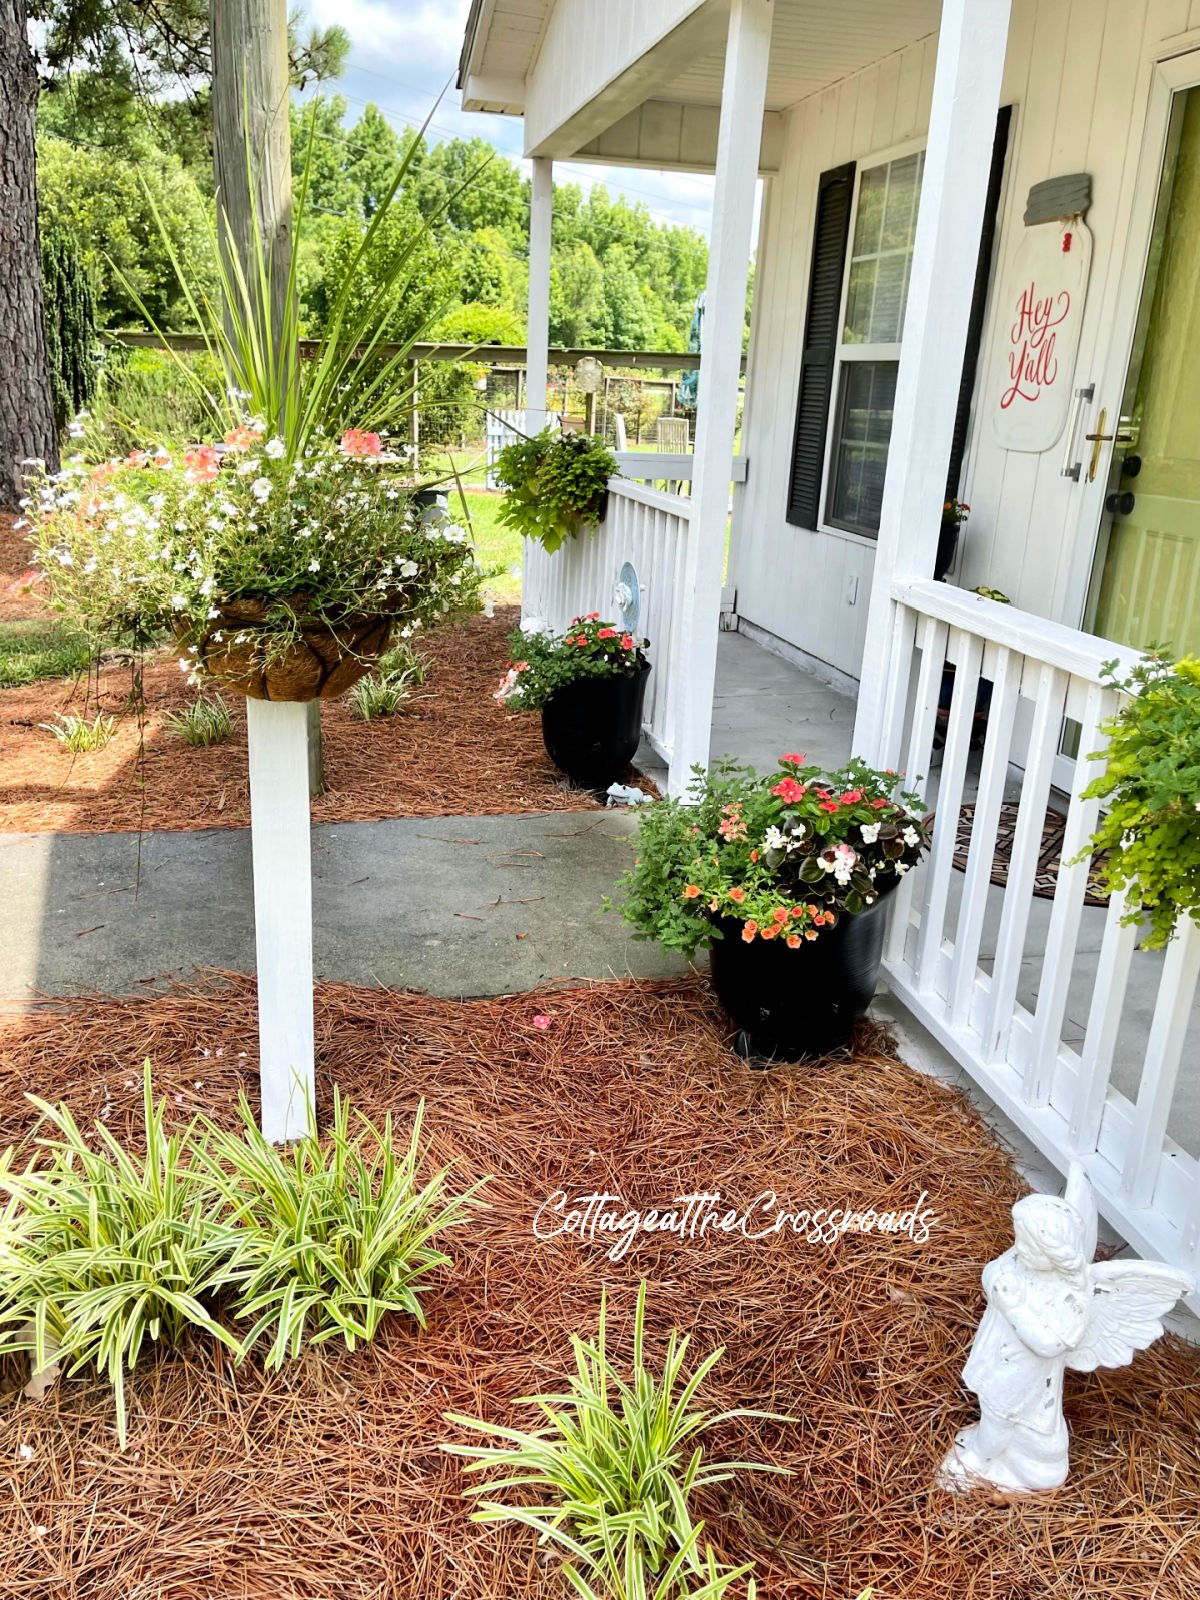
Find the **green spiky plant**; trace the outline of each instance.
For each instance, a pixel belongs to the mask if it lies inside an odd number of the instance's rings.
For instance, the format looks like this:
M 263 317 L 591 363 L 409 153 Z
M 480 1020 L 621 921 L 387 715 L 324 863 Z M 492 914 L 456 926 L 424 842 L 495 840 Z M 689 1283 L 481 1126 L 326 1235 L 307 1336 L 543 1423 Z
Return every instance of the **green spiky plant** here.
M 418 1107 L 407 1147 L 397 1155 L 390 1114 L 380 1130 L 358 1112 L 353 1130 L 351 1108 L 335 1088 L 332 1123 L 326 1136 L 318 1137 L 314 1111 L 310 1110 L 310 1132 L 288 1149 L 266 1141 L 244 1096 L 240 1099 L 240 1128 L 232 1133 L 207 1123 L 202 1156 L 209 1179 L 227 1203 L 229 1252 L 222 1268 L 222 1284 L 233 1293 L 235 1317 L 251 1324 L 240 1345 L 244 1353 L 269 1336 L 268 1367 L 277 1368 L 304 1348 L 341 1337 L 349 1350 L 373 1338 L 384 1316 L 395 1311 L 409 1315 L 424 1327 L 422 1300 L 431 1274 L 451 1261 L 435 1242 L 442 1232 L 465 1221 L 477 1203 L 478 1183 L 460 1194 L 447 1193 L 448 1167 L 421 1183 L 423 1103 Z
M 106 1376 L 114 1390 L 118 1436 L 123 1449 L 127 1435 L 125 1379 L 148 1342 L 173 1347 L 195 1328 L 236 1352 L 239 1340 L 216 1320 L 203 1302 L 219 1287 L 230 1244 L 225 1198 L 205 1182 L 195 1162 L 196 1124 L 167 1135 L 164 1125 L 165 1101 L 154 1102 L 149 1062 L 145 1063 L 143 1085 L 144 1154 L 130 1153 L 100 1121 L 90 1142 L 68 1109 L 28 1096 L 51 1132 L 35 1137 L 26 1165 L 18 1170 L 18 1151 L 10 1147 L 0 1158 L 0 1194 L 7 1196 L 0 1214 L 0 1353 L 28 1352 L 37 1371 L 58 1362 L 70 1374 L 92 1364 Z
M 699 1545 L 703 1524 L 694 1522 L 688 1503 L 694 1490 L 729 1480 L 739 1470 L 786 1471 L 763 1463 L 704 1460 L 703 1434 L 731 1418 L 752 1416 L 784 1420 L 772 1413 L 739 1409 L 718 1414 L 694 1404 L 700 1389 L 725 1352 L 720 1347 L 687 1373 L 689 1338 L 672 1331 L 660 1370 L 648 1366 L 645 1355 L 646 1282 L 639 1286 L 634 1322 L 631 1377 L 625 1378 L 607 1354 L 606 1297 L 602 1297 L 598 1334 L 594 1341 L 571 1335 L 576 1368 L 564 1393 L 526 1397 L 517 1402 L 540 1411 L 545 1425 L 530 1432 L 449 1413 L 451 1423 L 501 1441 L 499 1445 L 444 1445 L 449 1453 L 468 1458 L 467 1472 L 488 1474 L 488 1481 L 465 1491 L 479 1502 L 472 1519 L 483 1522 L 517 1521 L 567 1552 L 566 1577 L 586 1600 L 597 1600 L 597 1586 L 616 1600 L 716 1599 L 751 1570 L 721 1568 Z M 514 1489 L 534 1491 L 538 1504 L 512 1504 L 492 1497 Z
M 389 208 L 407 180 L 430 119 L 408 145 L 350 259 L 345 276 L 325 318 L 323 335 L 312 359 L 300 359 L 300 301 L 298 275 L 316 136 L 315 116 L 310 121 L 301 175 L 293 208 L 293 243 L 284 293 L 272 300 L 272 249 L 266 240 L 251 180 L 252 159 L 247 132 L 246 166 L 251 218 L 251 237 L 246 264 L 235 250 L 222 250 L 217 222 L 212 223 L 209 242 L 217 289 L 211 295 L 179 258 L 152 196 L 147 195 L 194 327 L 201 333 L 206 351 L 226 377 L 226 392 L 214 396 L 192 362 L 171 351 L 184 383 L 209 410 L 219 431 L 232 430 L 252 415 L 266 434 L 283 439 L 288 463 L 299 457 L 316 434 L 339 434 L 344 428 L 394 428 L 410 415 L 415 401 L 412 349 L 444 315 L 446 304 L 433 303 L 405 338 L 391 345 L 389 311 L 397 292 L 403 290 L 435 226 L 477 175 L 472 171 L 436 213 L 417 226 L 363 293 L 364 269 L 389 218 Z M 120 275 L 151 330 L 163 334 L 132 283 Z
M 191 747 L 206 747 L 220 743 L 229 738 L 232 732 L 232 719 L 227 705 L 219 694 L 199 697 L 179 712 L 166 712 L 163 718 L 164 726 Z

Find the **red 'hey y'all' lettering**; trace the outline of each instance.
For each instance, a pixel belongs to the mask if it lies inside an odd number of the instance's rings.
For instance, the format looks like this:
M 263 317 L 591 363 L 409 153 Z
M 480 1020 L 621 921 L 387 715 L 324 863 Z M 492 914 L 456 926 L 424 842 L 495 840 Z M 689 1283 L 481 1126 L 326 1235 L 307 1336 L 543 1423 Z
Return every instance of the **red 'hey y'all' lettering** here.
M 1053 385 L 1058 373 L 1058 364 L 1054 354 L 1056 328 L 1068 317 L 1072 298 L 1067 290 L 1038 297 L 1035 283 L 1031 282 L 1017 300 L 1017 317 L 1010 331 L 1009 375 L 1012 382 L 1000 399 L 1001 409 L 1007 409 L 1018 399 L 1036 402 L 1043 388 Z

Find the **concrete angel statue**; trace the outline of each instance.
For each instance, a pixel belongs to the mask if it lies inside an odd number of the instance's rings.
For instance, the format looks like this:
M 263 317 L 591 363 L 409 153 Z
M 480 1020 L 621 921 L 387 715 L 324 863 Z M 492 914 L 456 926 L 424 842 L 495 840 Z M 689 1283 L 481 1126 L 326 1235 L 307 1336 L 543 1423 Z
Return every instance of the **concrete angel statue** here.
M 1162 1318 L 1194 1285 L 1189 1274 L 1161 1263 L 1137 1260 L 1093 1262 L 1097 1236 L 1097 1213 L 1091 1186 L 1080 1164 L 1071 1164 L 1064 1199 L 1032 1194 L 1013 1205 L 1014 1245 L 984 1268 L 982 1282 L 987 1303 L 962 1378 L 979 1399 L 980 1421 L 961 1431 L 939 1472 L 938 1486 L 958 1492 L 987 1486 L 1006 1495 L 1032 1493 L 1060 1487 L 1068 1475 L 1069 1436 L 1062 1406 L 1064 1372 L 1124 1365 L 1162 1334 Z

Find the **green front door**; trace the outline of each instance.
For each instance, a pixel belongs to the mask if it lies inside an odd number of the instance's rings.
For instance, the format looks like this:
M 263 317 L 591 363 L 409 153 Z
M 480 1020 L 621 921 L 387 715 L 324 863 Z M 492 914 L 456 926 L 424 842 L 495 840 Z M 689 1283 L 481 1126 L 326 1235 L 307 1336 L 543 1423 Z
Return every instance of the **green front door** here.
M 1093 590 L 1091 632 L 1137 649 L 1163 644 L 1177 656 L 1200 653 L 1200 88 L 1175 95 L 1150 251 L 1120 418 Z

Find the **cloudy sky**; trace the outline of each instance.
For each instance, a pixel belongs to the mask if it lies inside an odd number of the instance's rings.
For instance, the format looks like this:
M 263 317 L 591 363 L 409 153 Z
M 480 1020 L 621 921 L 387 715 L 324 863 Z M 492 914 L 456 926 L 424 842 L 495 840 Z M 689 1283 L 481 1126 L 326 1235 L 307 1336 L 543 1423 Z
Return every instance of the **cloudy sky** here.
M 430 138 L 477 134 L 487 138 L 508 155 L 518 159 L 522 148 L 519 119 L 462 112 L 455 77 L 470 0 L 303 0 L 298 9 L 308 21 L 320 26 L 340 23 L 351 36 L 352 46 L 343 79 L 326 87 L 343 95 L 349 105 L 348 118 L 353 119 L 371 101 L 397 126 L 423 122 L 445 89 L 430 129 Z M 556 163 L 560 178 L 586 185 L 598 180 L 630 200 L 643 202 L 660 220 L 685 224 L 709 232 L 712 181 L 707 176 Z

